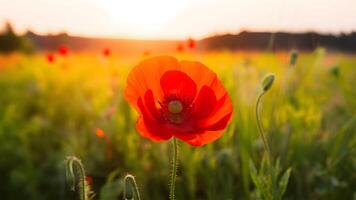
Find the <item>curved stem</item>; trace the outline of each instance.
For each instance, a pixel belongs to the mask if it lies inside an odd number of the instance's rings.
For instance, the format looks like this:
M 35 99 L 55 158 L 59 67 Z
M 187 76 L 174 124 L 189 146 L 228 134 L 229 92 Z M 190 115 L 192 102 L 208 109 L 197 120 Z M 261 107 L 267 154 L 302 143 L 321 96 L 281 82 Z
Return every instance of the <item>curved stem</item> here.
M 171 181 L 170 190 L 170 194 L 169 196 L 171 200 L 174 200 L 175 198 L 175 187 L 177 168 L 178 148 L 176 138 L 173 138 L 173 157 L 172 164 Z
M 68 158 L 67 156 L 67 178 L 70 180 L 71 188 L 74 192 L 75 188 L 75 183 L 76 179 L 75 174 L 76 173 L 78 173 L 78 177 L 79 181 L 78 185 L 79 189 L 79 195 L 81 200 L 87 200 L 88 198 L 88 194 L 87 196 L 88 190 L 87 192 L 88 189 L 85 182 L 85 171 L 83 165 L 79 159 L 73 156 L 69 156 Z M 74 166 L 77 169 L 76 172 L 73 169 Z
M 133 188 L 134 194 L 135 197 L 136 195 L 137 200 L 141 200 L 141 198 L 139 192 L 134 176 L 133 176 L 129 174 L 125 176 L 124 181 L 125 179 L 124 195 L 125 200 L 131 199 L 133 198 L 128 197 L 128 188 Z M 129 187 L 130 186 L 132 187 Z
M 265 93 L 265 91 L 264 91 L 260 93 L 256 102 L 256 119 L 259 131 L 263 141 L 265 150 L 267 154 L 267 159 L 269 163 L 270 161 L 270 149 L 266 138 L 264 132 L 264 128 L 263 130 L 262 124 L 260 120 L 259 111 L 259 106 L 261 99 Z

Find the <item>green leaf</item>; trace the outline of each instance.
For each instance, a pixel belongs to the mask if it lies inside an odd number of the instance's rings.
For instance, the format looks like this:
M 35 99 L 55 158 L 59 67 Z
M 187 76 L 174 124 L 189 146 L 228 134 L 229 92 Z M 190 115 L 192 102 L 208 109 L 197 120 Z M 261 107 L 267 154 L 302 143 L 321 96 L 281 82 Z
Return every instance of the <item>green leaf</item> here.
M 106 182 L 104 186 L 101 188 L 100 193 L 100 198 L 98 199 L 109 200 L 114 200 L 119 199 L 120 195 L 122 195 L 123 194 L 124 182 L 123 178 L 122 178 L 115 180 L 111 180 L 110 182 Z
M 285 172 L 281 178 L 279 182 L 279 192 L 281 197 L 282 197 L 285 191 L 288 184 L 291 171 L 291 168 L 288 168 Z

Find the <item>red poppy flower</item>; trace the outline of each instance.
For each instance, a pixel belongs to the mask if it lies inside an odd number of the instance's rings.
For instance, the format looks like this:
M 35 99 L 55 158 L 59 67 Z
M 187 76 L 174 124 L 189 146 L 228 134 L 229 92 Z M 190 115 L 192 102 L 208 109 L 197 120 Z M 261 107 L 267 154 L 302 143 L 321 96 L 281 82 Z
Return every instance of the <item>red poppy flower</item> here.
M 163 141 L 175 137 L 197 147 L 206 144 L 218 139 L 231 119 L 232 113 L 232 103 L 229 96 L 215 73 L 199 62 L 185 61 L 179 61 L 172 57 L 166 56 L 161 57 L 153 57 L 142 62 L 131 71 L 127 80 L 127 86 L 125 90 L 125 97 L 135 108 L 139 113 L 139 117 L 136 124 L 137 129 L 141 135 L 154 141 Z
M 188 47 L 192 49 L 196 46 L 196 43 L 194 39 L 190 38 L 187 40 Z
M 55 58 L 53 54 L 52 53 L 48 53 L 46 56 L 46 58 L 49 63 L 53 63 Z
M 102 54 L 106 57 L 110 56 L 111 52 L 109 48 L 104 48 L 102 53 L 104 53 Z
M 69 51 L 69 49 L 65 46 L 63 45 L 59 47 L 58 50 L 59 54 L 63 56 L 67 55 Z
M 102 129 L 98 128 L 96 130 L 96 136 L 100 138 L 101 138 L 105 137 L 105 133 Z

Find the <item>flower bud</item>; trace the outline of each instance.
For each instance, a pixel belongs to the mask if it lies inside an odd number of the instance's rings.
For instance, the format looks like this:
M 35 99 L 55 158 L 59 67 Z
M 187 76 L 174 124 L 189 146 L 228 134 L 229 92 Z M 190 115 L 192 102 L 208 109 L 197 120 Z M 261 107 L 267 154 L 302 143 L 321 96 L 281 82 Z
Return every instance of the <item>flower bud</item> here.
M 292 66 L 296 65 L 298 57 L 298 52 L 297 51 L 293 51 L 291 52 L 290 61 L 290 65 Z
M 131 200 L 135 199 L 135 198 L 139 200 L 141 199 L 140 196 L 135 179 L 131 174 L 127 174 L 124 179 L 124 200 Z
M 264 91 L 268 91 L 272 85 L 274 81 L 275 77 L 275 75 L 273 74 L 269 74 L 267 75 L 266 75 L 262 82 L 262 86 Z

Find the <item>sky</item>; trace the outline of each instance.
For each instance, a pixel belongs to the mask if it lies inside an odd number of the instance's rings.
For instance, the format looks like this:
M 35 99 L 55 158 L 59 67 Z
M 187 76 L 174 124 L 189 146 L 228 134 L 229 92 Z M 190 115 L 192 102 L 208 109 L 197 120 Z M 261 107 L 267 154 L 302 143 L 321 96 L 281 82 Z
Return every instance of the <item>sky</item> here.
M 258 31 L 289 31 L 293 32 L 314 31 L 325 33 L 347 33 L 356 30 L 356 0 L 174 0 L 42 0 L 0 0 L 0 26 L 6 21 L 10 21 L 17 33 L 24 33 L 29 29 L 40 34 L 53 34 L 64 32 L 74 35 L 80 36 L 122 38 L 153 39 L 183 39 L 189 37 L 199 39 L 211 35 L 229 33 L 237 33 L 243 30 Z

